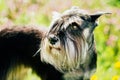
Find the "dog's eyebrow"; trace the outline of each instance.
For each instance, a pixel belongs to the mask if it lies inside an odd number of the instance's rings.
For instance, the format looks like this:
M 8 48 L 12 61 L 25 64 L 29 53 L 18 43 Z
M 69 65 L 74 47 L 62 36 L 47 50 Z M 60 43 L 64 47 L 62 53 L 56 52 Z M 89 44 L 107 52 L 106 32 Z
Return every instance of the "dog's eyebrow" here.
M 52 26 L 49 32 L 59 31 L 61 28 L 61 27 L 64 23 L 64 21 L 62 20 L 58 20 L 60 21 L 56 21 Z
M 57 21 L 53 24 L 52 25 L 49 30 L 49 33 L 54 30 L 54 28 L 58 23 L 58 21 Z
M 64 23 L 63 19 L 59 24 L 60 29 L 61 29 L 63 24 L 64 24 Z

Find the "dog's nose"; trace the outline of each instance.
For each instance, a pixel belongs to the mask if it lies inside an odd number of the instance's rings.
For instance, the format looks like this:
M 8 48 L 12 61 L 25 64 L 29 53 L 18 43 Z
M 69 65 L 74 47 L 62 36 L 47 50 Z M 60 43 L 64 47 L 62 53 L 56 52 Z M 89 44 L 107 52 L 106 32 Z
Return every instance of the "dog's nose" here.
M 49 35 L 48 39 L 51 44 L 53 45 L 59 40 L 57 36 L 56 38 L 56 36 L 51 34 L 52 35 Z

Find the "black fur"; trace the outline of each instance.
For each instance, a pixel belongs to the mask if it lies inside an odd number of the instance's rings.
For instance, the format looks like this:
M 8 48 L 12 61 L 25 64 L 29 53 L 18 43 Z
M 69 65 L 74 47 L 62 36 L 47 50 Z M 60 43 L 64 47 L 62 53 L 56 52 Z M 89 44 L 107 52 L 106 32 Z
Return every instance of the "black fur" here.
M 9 71 L 11 72 L 15 67 L 20 65 L 22 64 L 26 66 L 31 67 L 42 79 L 43 80 L 61 80 L 61 78 L 62 74 L 55 70 L 51 65 L 45 64 L 40 61 L 40 56 L 38 53 L 34 58 L 33 56 L 37 51 L 39 48 L 41 41 L 43 34 L 44 36 L 45 31 L 43 32 L 37 28 L 26 27 L 22 27 L 21 25 L 21 27 L 7 28 L 1 30 L 0 33 L 0 80 L 5 80 L 7 79 L 7 75 L 9 75 Z M 12 74 L 15 75 L 18 73 L 14 73 L 14 71 L 13 70 Z M 16 76 L 13 76 L 13 77 L 14 78 Z

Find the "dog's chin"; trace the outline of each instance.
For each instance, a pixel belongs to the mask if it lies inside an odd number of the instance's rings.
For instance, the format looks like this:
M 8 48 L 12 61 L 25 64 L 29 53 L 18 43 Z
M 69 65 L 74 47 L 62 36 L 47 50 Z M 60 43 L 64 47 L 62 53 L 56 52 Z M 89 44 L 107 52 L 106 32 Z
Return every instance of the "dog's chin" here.
M 68 38 L 65 44 L 60 44 L 60 42 L 56 43 L 55 45 L 51 45 L 47 38 L 46 38 L 42 40 L 41 49 L 41 61 L 45 62 L 52 65 L 53 66 L 58 70 L 61 72 L 65 73 L 66 72 L 71 72 L 79 69 L 81 64 L 87 64 L 89 61 L 89 56 L 85 55 L 88 53 L 86 53 L 88 49 L 88 48 L 87 44 L 84 44 L 84 40 L 82 39 L 78 39 L 83 43 L 76 44 L 72 41 L 69 39 Z M 85 48 L 81 48 L 82 45 Z M 87 65 L 82 65 L 85 66 Z

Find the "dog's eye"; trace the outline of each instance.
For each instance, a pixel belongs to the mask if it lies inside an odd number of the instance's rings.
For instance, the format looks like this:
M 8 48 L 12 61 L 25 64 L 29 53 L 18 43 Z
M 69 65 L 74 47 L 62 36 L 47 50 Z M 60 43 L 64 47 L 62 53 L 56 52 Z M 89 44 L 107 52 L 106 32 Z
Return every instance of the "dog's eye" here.
M 78 27 L 75 25 L 69 25 L 68 29 L 67 30 L 68 32 L 73 33 L 77 31 L 78 31 Z
M 72 25 L 71 28 L 72 26 L 72 30 L 77 30 L 78 29 L 76 25 Z
M 81 31 L 82 30 L 79 25 L 75 24 L 77 23 L 73 23 L 69 25 L 68 30 L 71 31 Z
M 67 29 L 67 32 L 71 34 L 72 35 L 80 35 L 83 29 L 77 24 L 75 23 L 73 23 L 69 25 Z
M 73 30 L 77 30 L 78 28 L 78 26 L 71 24 L 68 26 L 68 30 L 70 31 Z

